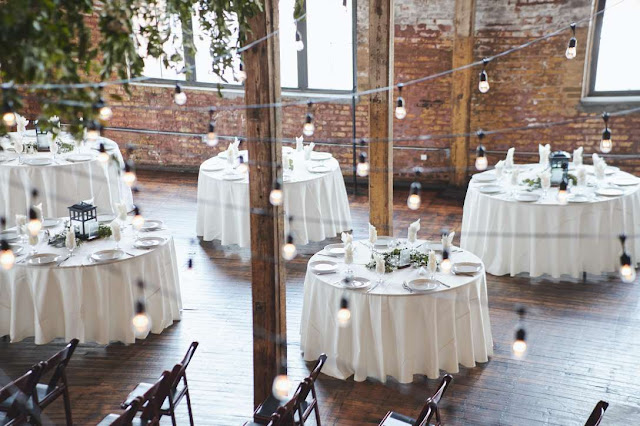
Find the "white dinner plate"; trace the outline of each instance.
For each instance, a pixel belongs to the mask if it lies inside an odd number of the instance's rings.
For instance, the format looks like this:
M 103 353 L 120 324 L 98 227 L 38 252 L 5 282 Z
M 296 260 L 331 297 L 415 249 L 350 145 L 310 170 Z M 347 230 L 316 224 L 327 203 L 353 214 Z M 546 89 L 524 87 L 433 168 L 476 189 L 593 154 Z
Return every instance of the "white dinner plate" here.
M 331 256 L 339 257 L 344 256 L 345 252 L 344 244 L 342 243 L 338 243 L 336 244 L 331 244 L 327 245 L 324 249 L 325 253 Z
M 607 166 L 605 169 L 605 175 L 611 175 L 616 173 L 620 171 L 619 167 L 611 166 Z
M 312 272 L 319 275 L 322 274 L 327 274 L 331 273 L 336 272 L 338 268 L 338 264 L 336 262 L 325 260 L 316 261 L 311 263 L 310 265 Z
M 150 249 L 155 248 L 159 246 L 165 242 L 164 238 L 158 237 L 142 237 L 137 240 L 134 244 L 135 247 L 141 249 Z
M 624 191 L 618 188 L 600 188 L 596 190 L 596 194 L 603 196 L 611 197 L 620 196 L 624 194 Z
M 497 185 L 484 185 L 479 187 L 478 186 L 478 191 L 485 194 L 495 194 L 500 193 L 504 190 L 501 186 Z
M 580 194 L 572 194 L 567 197 L 568 202 L 573 203 L 585 203 L 590 202 L 590 200 L 586 195 Z
M 634 177 L 634 178 L 625 177 L 621 177 L 619 178 L 615 178 L 611 180 L 611 184 L 612 183 L 618 186 L 633 186 L 638 185 L 639 182 L 640 184 L 640 180 Z
M 83 162 L 92 160 L 95 157 L 91 154 L 72 154 L 68 156 L 65 159 L 70 162 Z
M 310 166 L 306 169 L 309 169 L 307 170 L 313 173 L 326 173 L 331 171 L 331 168 L 321 164 L 317 164 L 319 165 Z
M 13 229 L 14 230 L 7 230 L 0 232 L 0 239 L 3 239 L 10 243 L 18 240 L 18 235 L 17 230 Z
M 226 174 L 222 176 L 223 181 L 224 180 L 231 181 L 235 181 L 242 180 L 245 178 L 245 174 L 231 173 L 230 174 Z
M 144 221 L 144 223 L 140 229 L 140 231 L 145 232 L 147 232 L 157 230 L 162 228 L 163 224 L 164 223 L 160 220 L 149 220 L 149 219 Z
M 42 254 L 37 254 L 27 257 L 25 261 L 26 264 L 36 266 L 46 265 L 50 265 L 58 261 L 61 256 L 57 254 L 51 253 L 40 253 Z
M 332 154 L 327 152 L 311 152 L 310 156 L 310 160 L 317 161 L 323 161 L 328 160 L 332 158 Z
M 98 214 L 97 217 L 97 221 L 101 224 L 109 223 L 116 219 L 116 215 L 114 214 Z
M 207 163 L 202 165 L 201 168 L 202 171 L 207 171 L 212 172 L 224 170 L 226 166 L 226 164 L 222 162 L 209 162 Z
M 425 278 L 417 278 L 407 282 L 407 286 L 411 289 L 415 291 L 428 291 L 437 288 L 439 284 L 438 281 Z
M 388 247 L 390 242 L 393 241 L 393 238 L 388 236 L 382 236 L 377 238 L 376 242 L 374 243 L 374 247 L 378 248 L 378 249 L 382 248 L 386 248 Z
M 95 252 L 96 253 L 91 254 L 90 258 L 93 262 L 98 263 L 106 262 L 116 260 L 121 258 L 124 254 L 123 250 L 110 249 L 108 250 L 103 250 Z
M 540 195 L 535 193 L 529 192 L 520 192 L 515 195 L 515 200 L 522 202 L 534 202 L 539 200 L 540 196 Z
M 371 281 L 369 279 L 362 277 L 353 277 L 349 280 L 342 280 L 341 283 L 345 288 L 354 289 L 363 289 L 368 287 L 371 285 Z
M 23 158 L 23 163 L 27 165 L 34 166 L 44 166 L 52 164 L 52 159 L 47 157 L 36 157 L 34 158 Z
M 473 181 L 478 182 L 486 183 L 491 182 L 495 182 L 497 179 L 495 173 L 488 173 L 484 172 L 486 173 L 481 173 L 473 175 Z
M 478 263 L 468 262 L 458 262 L 454 264 L 453 263 L 451 271 L 455 274 L 460 275 L 472 275 L 478 272 L 482 269 L 482 265 Z
M 42 227 L 45 228 L 52 228 L 58 226 L 62 221 L 62 219 L 54 218 L 45 218 L 42 222 Z
M 427 244 L 427 248 L 430 250 L 432 250 L 435 252 L 442 252 L 443 250 L 443 246 L 441 242 L 439 243 L 431 243 Z
M 238 152 L 239 156 L 246 158 L 248 154 L 248 150 L 241 150 Z M 218 155 L 219 158 L 226 159 L 227 157 L 227 151 L 225 150 L 223 151 L 221 151 Z

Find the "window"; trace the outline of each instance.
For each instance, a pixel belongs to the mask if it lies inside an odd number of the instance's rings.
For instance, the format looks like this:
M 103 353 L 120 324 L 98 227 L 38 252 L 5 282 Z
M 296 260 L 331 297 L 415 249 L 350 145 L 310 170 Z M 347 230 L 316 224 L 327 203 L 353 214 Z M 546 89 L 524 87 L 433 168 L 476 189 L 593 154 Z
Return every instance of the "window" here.
M 611 1 L 599 0 L 598 5 L 598 11 L 605 11 L 596 17 L 591 62 L 589 96 L 632 96 L 640 95 L 640 48 L 640 26 L 637 21 L 640 16 L 640 0 Z
M 280 31 L 280 54 L 281 84 L 284 89 L 311 91 L 351 91 L 353 87 L 353 31 L 352 0 L 347 0 L 347 8 L 341 0 L 306 0 L 306 18 L 296 23 L 293 18 L 293 13 L 295 0 L 280 0 L 279 5 Z M 240 85 L 233 72 L 238 69 L 239 60 L 234 60 L 234 70 L 227 70 L 222 79 L 211 70 L 211 54 L 209 50 L 209 37 L 202 33 L 198 19 L 194 16 L 188 24 L 176 19 L 170 19 L 172 29 L 181 33 L 183 37 L 193 37 L 197 51 L 194 57 L 185 56 L 186 65 L 196 70 L 188 76 L 186 83 L 207 84 Z M 178 73 L 185 65 L 172 63 L 170 67 L 165 67 L 160 59 L 146 58 L 145 63 L 144 75 L 154 78 L 172 80 L 185 80 L 185 75 Z M 168 49 L 182 52 L 182 40 L 174 40 Z M 298 32 L 305 48 L 299 52 L 296 48 L 296 36 Z M 181 30 L 191 25 L 192 34 Z M 139 41 L 143 49 L 145 41 Z M 235 45 L 235 40 L 230 41 Z

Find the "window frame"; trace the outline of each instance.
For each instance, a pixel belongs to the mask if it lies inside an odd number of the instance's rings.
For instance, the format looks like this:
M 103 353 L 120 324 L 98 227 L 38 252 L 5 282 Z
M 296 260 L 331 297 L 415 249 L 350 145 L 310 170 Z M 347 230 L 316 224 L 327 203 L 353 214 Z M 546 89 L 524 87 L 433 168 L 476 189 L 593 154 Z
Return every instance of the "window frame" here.
M 298 87 L 281 87 L 281 91 L 294 95 L 303 95 L 308 94 L 312 95 L 325 94 L 348 94 L 352 93 L 354 89 L 317 89 L 308 87 L 308 67 L 307 54 L 308 50 L 307 35 L 307 26 L 306 19 L 302 19 L 296 23 L 296 28 L 299 33 L 304 44 L 305 48 L 297 52 L 297 61 Z M 153 77 L 136 84 L 167 85 L 174 85 L 178 83 L 187 88 L 217 89 L 219 88 L 223 91 L 243 90 L 244 85 L 240 84 L 220 82 L 220 83 L 203 82 L 197 80 L 197 71 L 195 65 L 195 56 L 183 52 L 185 67 L 191 67 L 193 71 L 186 73 L 184 80 L 169 79 Z M 351 5 L 352 9 L 352 45 L 356 45 L 356 15 L 355 11 L 356 5 L 356 1 L 354 0 Z M 183 22 L 182 29 L 182 33 L 183 39 L 195 37 L 191 29 L 191 17 L 187 22 Z M 352 69 L 355 74 L 356 64 L 357 66 L 356 49 L 352 48 Z M 303 14 L 306 13 L 307 6 L 305 1 Z

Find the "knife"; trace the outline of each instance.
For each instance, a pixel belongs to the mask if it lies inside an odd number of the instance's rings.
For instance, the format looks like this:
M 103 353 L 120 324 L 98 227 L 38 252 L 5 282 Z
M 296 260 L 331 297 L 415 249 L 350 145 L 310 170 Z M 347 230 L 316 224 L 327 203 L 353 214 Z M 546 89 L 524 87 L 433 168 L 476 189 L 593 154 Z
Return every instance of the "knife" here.
M 68 255 L 68 256 L 64 258 L 64 259 L 57 263 L 57 267 L 61 266 L 60 265 L 71 257 L 71 255 Z

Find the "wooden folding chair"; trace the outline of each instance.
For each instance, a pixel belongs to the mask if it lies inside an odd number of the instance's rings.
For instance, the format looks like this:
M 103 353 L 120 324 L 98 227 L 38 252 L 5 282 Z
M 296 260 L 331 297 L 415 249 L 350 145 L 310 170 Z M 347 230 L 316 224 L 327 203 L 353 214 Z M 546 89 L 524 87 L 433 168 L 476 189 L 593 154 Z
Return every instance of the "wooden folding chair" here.
M 165 401 L 163 401 L 160 411 L 161 415 L 170 416 L 172 421 L 173 426 L 176 426 L 175 410 L 176 406 L 180 403 L 183 397 L 186 397 L 189 418 L 191 426 L 194 426 L 191 404 L 186 374 L 186 370 L 198 346 L 198 342 L 192 342 L 181 363 L 182 368 L 171 384 L 171 389 Z M 128 395 L 126 399 L 121 405 L 122 408 L 126 408 L 136 398 L 143 395 L 153 385 L 143 382 L 138 384 L 134 390 Z
M 0 403 L 4 409 L 0 414 L 0 424 L 7 426 L 21 425 L 31 420 L 33 416 L 33 407 L 30 400 L 31 395 L 35 392 L 35 388 L 46 364 L 42 362 L 34 366 L 21 377 L 9 383 L 0 390 Z M 39 417 L 33 419 L 33 423 L 40 425 Z
M 159 425 L 161 415 L 161 408 L 171 389 L 171 385 L 183 366 L 180 364 L 176 364 L 171 372 L 166 371 L 162 373 L 161 377 L 142 395 L 143 402 L 143 406 L 140 418 L 140 424 L 147 426 L 155 426 Z
M 597 426 L 600 424 L 609 405 L 607 402 L 601 400 L 597 403 L 592 412 L 590 416 L 584 426 Z
M 308 385 L 303 381 L 298 387 L 292 398 L 285 404 L 279 407 L 271 417 L 268 426 L 294 426 L 298 424 L 295 419 L 295 415 L 299 410 L 300 395 Z
M 388 425 L 392 423 L 396 425 L 402 423 L 409 425 L 422 426 L 428 426 L 429 423 L 434 413 L 436 417 L 436 425 L 441 425 L 441 420 L 438 405 L 447 388 L 453 379 L 452 375 L 446 374 L 443 378 L 435 393 L 426 400 L 420 413 L 416 419 L 391 411 L 387 413 L 379 425 L 382 426 Z
M 133 424 L 136 414 L 141 407 L 144 402 L 142 396 L 134 399 L 124 412 L 118 415 L 112 413 L 107 415 L 97 426 L 130 426 Z

